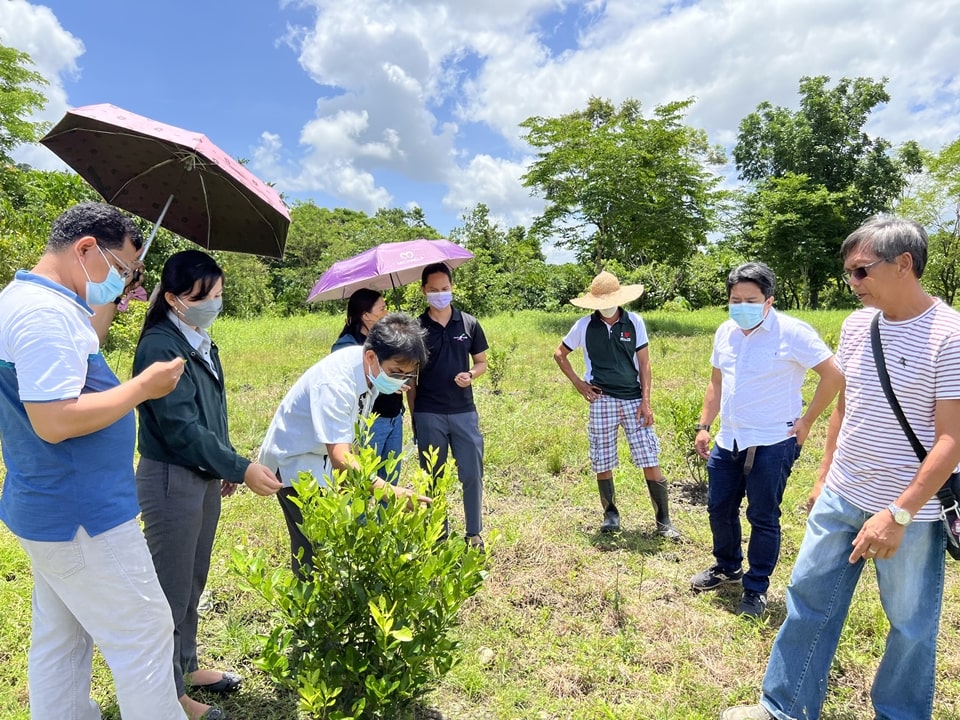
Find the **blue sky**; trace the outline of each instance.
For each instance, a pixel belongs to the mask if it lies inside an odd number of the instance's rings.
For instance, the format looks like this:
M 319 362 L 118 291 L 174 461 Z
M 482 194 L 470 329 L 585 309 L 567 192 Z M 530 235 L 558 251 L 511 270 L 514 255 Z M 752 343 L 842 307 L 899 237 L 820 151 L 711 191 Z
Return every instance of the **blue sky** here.
M 583 107 L 592 94 L 618 102 L 636 97 L 648 112 L 660 103 L 695 97 L 688 123 L 706 130 L 711 141 L 731 148 L 740 119 L 764 100 L 796 108 L 799 78 L 804 75 L 887 77 L 892 101 L 873 115 L 868 130 L 897 144 L 911 138 L 934 150 L 960 136 L 960 82 L 955 65 L 960 53 L 960 4 L 953 0 L 924 0 L 922 12 L 899 0 L 606 0 L 486 0 L 482 3 L 448 0 L 251 0 L 234 3 L 175 0 L 152 4 L 127 0 L 56 0 L 46 3 L 0 0 L 0 42 L 28 52 L 50 84 L 45 90 L 50 102 L 41 119 L 56 121 L 70 107 L 105 102 L 206 135 L 284 193 L 288 201 L 312 199 L 319 205 L 374 212 L 378 207 L 422 207 L 429 223 L 445 234 L 478 202 L 485 202 L 502 226 L 526 225 L 542 206 L 519 181 L 532 157 L 517 125 L 532 115 L 554 116 Z M 60 167 L 51 152 L 38 146 L 19 149 L 18 158 L 40 168 Z

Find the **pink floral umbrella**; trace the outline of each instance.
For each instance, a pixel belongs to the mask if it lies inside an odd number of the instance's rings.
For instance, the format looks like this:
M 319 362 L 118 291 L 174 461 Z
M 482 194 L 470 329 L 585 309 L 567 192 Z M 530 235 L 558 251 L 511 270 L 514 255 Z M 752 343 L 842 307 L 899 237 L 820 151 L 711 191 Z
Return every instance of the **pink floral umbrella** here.
M 148 248 L 159 224 L 207 249 L 236 251 L 274 257 L 282 257 L 290 221 L 289 214 L 277 192 L 228 155 L 202 134 L 185 130 L 138 115 L 109 104 L 99 104 L 77 108 L 68 112 L 41 141 L 88 182 L 110 203 L 156 223 L 146 244 Z
M 385 290 L 396 288 L 420 280 L 422 269 L 428 265 L 443 261 L 449 268 L 454 268 L 473 258 L 473 253 L 445 239 L 432 240 L 418 239 L 382 244 L 350 258 L 334 263 L 320 278 L 308 295 L 307 302 L 346 299 L 356 290 L 362 288 Z

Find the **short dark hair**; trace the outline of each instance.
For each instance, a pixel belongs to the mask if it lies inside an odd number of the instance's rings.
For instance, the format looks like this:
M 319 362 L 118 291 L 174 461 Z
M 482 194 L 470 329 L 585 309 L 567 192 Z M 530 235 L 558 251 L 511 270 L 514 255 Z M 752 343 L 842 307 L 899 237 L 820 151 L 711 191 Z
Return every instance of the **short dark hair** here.
M 101 246 L 117 249 L 124 245 L 125 239 L 129 238 L 134 247 L 139 250 L 143 244 L 143 238 L 139 229 L 132 219 L 113 206 L 105 203 L 85 202 L 73 206 L 64 211 L 53 223 L 47 245 L 48 249 L 56 251 L 62 250 L 80 238 L 88 235 L 94 237 Z
M 438 262 L 425 266 L 421 275 L 421 287 L 426 286 L 429 276 L 436 273 L 444 273 L 452 284 L 452 274 L 451 270 L 447 264 L 442 262 Z
M 765 264 L 761 262 L 748 262 L 737 267 L 730 272 L 726 281 L 726 291 L 728 298 L 734 285 L 743 282 L 750 282 L 756 284 L 763 294 L 765 299 L 772 297 L 776 286 L 776 279 L 772 270 Z
M 893 262 L 902 253 L 909 253 L 913 261 L 913 272 L 917 278 L 922 277 L 928 257 L 928 236 L 923 227 L 917 222 L 889 214 L 878 214 L 868 218 L 843 241 L 840 250 L 841 259 L 845 261 L 855 250 L 861 247 L 872 250 L 878 257 L 888 262 Z
M 189 299 L 196 300 L 207 296 L 216 283 L 224 277 L 223 271 L 212 257 L 199 250 L 188 250 L 173 254 L 167 259 L 162 270 L 160 281 L 146 315 L 141 333 L 141 337 L 146 330 L 162 321 L 167 315 L 170 306 L 164 297 L 167 291 L 178 297 L 192 291 L 199 281 L 198 291 Z
M 391 360 L 402 361 L 411 361 L 421 368 L 427 363 L 428 353 L 425 342 L 425 332 L 418 321 L 403 312 L 395 312 L 387 315 L 376 323 L 369 332 L 363 346 L 365 350 L 373 350 L 379 361 Z

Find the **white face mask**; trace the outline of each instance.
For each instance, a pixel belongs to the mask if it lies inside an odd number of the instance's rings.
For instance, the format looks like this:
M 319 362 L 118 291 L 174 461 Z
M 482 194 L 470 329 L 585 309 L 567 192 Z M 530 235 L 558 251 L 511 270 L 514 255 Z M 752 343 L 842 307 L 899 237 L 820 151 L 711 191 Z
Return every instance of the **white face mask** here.
M 600 314 L 605 318 L 612 318 L 617 312 L 619 308 L 614 306 L 613 308 L 609 308 L 599 309 Z
M 441 291 L 439 292 L 427 292 L 426 296 L 428 304 L 435 309 L 442 310 L 449 306 L 452 301 L 452 291 Z

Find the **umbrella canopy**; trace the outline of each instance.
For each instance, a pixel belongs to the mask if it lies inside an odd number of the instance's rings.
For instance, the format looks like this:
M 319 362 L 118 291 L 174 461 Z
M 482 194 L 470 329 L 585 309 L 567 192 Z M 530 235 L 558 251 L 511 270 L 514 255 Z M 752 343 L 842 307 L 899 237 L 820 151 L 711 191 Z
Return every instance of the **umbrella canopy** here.
M 110 203 L 164 227 L 210 250 L 227 250 L 282 258 L 290 221 L 289 214 L 278 194 L 213 143 L 204 135 L 161 123 L 108 104 L 100 104 L 71 109 L 41 141 L 88 182 Z
M 362 288 L 385 290 L 396 288 L 419 280 L 423 267 L 441 261 L 453 269 L 474 257 L 470 251 L 447 240 L 418 239 L 382 244 L 350 258 L 334 263 L 320 278 L 308 296 L 307 302 L 326 300 L 346 299 L 356 290 Z

